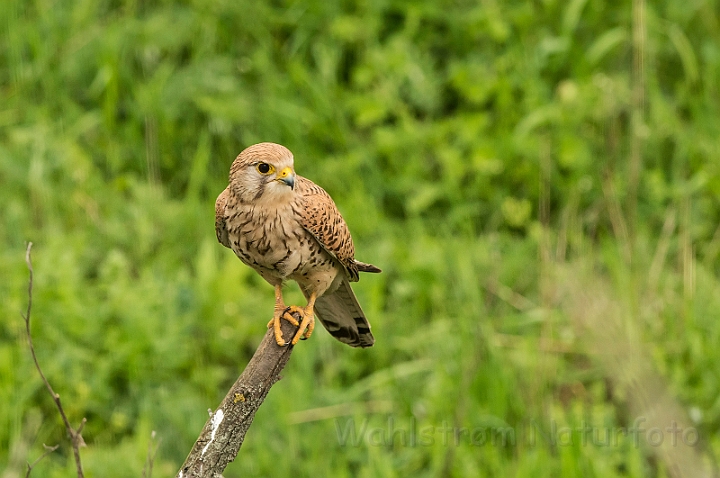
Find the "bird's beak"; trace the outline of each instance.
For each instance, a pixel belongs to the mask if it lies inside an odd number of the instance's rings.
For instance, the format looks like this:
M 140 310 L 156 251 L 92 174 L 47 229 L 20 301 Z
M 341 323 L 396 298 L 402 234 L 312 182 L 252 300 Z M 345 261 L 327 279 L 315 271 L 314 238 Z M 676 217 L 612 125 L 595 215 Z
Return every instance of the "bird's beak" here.
M 294 189 L 295 179 L 295 175 L 291 167 L 287 167 L 278 172 L 276 180 L 277 180 L 282 182 L 293 189 Z

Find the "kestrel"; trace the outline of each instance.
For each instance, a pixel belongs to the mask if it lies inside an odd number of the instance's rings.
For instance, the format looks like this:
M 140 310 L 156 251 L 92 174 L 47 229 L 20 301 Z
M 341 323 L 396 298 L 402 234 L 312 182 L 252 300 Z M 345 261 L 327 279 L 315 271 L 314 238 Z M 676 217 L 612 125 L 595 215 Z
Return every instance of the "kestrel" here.
M 289 344 L 295 345 L 300 338 L 309 338 L 313 332 L 315 313 L 330 334 L 342 342 L 354 347 L 368 347 L 373 345 L 374 339 L 368 322 L 350 286 L 350 281 L 358 281 L 360 272 L 381 272 L 378 267 L 354 260 L 354 245 L 347 226 L 330 196 L 320 187 L 308 179 L 295 174 L 292 154 L 286 147 L 272 143 L 260 143 L 244 149 L 233 162 L 230 170 L 228 187 L 218 196 L 215 206 L 217 239 L 220 243 L 234 252 L 242 262 L 256 270 L 275 290 L 275 303 L 273 319 L 268 323 L 268 328 L 273 327 L 275 339 L 280 346 L 287 345 L 281 334 L 280 321 L 283 318 L 299 328 Z M 296 280 L 308 302 L 306 307 L 286 306 L 282 296 L 282 285 L 287 279 Z M 292 313 L 298 313 L 301 321 L 296 320 Z

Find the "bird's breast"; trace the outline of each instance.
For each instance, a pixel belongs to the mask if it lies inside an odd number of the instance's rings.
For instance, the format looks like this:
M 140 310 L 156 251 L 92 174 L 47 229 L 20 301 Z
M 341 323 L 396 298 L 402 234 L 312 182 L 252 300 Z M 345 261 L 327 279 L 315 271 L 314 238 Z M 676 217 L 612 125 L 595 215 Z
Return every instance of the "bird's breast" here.
M 266 207 L 261 208 L 243 205 L 239 205 L 229 211 L 226 221 L 229 239 L 233 250 L 244 263 L 254 268 L 267 280 L 272 283 L 282 280 L 302 270 L 311 258 L 317 254 L 316 249 L 320 247 L 314 239 L 297 220 L 291 206 L 274 208 Z

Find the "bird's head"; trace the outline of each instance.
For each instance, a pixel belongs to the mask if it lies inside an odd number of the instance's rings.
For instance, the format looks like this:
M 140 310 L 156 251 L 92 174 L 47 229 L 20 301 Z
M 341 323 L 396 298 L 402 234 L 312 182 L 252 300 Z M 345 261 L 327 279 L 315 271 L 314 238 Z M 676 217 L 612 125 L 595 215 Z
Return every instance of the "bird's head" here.
M 293 155 L 288 149 L 281 145 L 273 143 L 261 143 L 250 146 L 242 151 L 234 161 L 230 170 L 230 188 L 237 197 L 244 203 L 254 203 L 282 201 L 290 198 L 294 192 L 295 180 L 295 174 L 293 166 Z

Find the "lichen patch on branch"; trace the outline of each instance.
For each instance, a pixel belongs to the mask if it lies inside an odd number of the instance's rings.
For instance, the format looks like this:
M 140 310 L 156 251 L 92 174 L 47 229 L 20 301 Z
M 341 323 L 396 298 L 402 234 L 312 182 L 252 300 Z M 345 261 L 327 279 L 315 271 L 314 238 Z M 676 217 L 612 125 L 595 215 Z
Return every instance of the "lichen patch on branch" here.
M 211 434 L 210 439 L 205 446 L 202 451 L 201 456 L 204 455 L 211 443 L 214 441 L 216 433 L 224 417 L 224 413 L 222 409 L 218 409 L 212 417 L 211 422 Z

